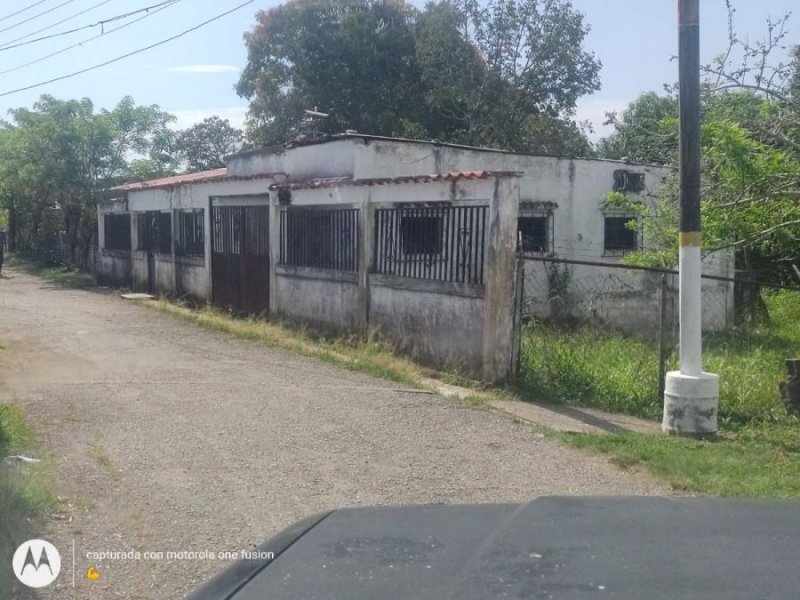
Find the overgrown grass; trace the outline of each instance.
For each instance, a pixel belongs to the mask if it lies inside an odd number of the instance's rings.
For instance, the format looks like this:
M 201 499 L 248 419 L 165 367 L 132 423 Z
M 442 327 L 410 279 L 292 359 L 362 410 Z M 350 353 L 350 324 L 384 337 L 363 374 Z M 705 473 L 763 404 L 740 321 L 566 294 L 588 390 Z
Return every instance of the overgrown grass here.
M 696 441 L 672 437 L 633 434 L 551 434 L 576 447 L 591 449 L 608 455 L 620 466 L 641 465 L 679 490 L 726 496 L 777 497 L 800 499 L 800 422 L 787 413 L 780 398 L 779 383 L 786 375 L 784 360 L 800 355 L 800 293 L 780 292 L 765 296 L 770 321 L 705 336 L 704 368 L 721 376 L 720 423 L 723 433 L 716 441 Z M 527 328 L 523 349 L 522 395 L 567 404 L 578 404 L 655 419 L 661 417 L 662 401 L 657 392 L 658 380 L 657 345 L 629 336 L 588 328 L 566 331 L 540 324 Z M 672 355 L 669 368 L 675 368 L 678 359 Z
M 68 287 L 80 289 L 85 289 L 96 287 L 97 283 L 94 277 L 90 274 L 62 265 L 46 265 L 29 258 L 18 255 L 11 255 L 6 262 L 8 266 L 22 270 L 30 274 L 35 275 L 51 283 Z
M 522 393 L 530 397 L 566 404 L 578 404 L 657 420 L 661 417 L 662 401 L 658 393 L 658 348 L 656 342 L 590 327 L 565 330 L 546 324 L 536 323 L 527 327 L 523 339 L 521 381 Z M 800 293 L 783 291 L 766 296 L 765 300 L 770 312 L 770 321 L 708 335 L 704 339 L 704 368 L 720 375 L 720 422 L 726 428 L 736 430 L 747 425 L 787 423 L 787 416 L 780 397 L 778 383 L 786 377 L 784 360 L 800 354 Z M 677 357 L 673 352 L 667 368 L 677 368 Z
M 658 375 L 657 350 L 637 338 L 611 333 L 588 327 L 566 331 L 547 324 L 534 323 L 527 326 L 523 335 L 520 388 L 522 394 L 533 399 L 562 404 L 585 406 L 650 418 L 657 417 Z
M 774 426 L 745 429 L 732 438 L 725 437 L 714 441 L 699 441 L 683 438 L 626 433 L 610 434 L 553 434 L 569 444 L 579 448 L 590 449 L 610 456 L 613 462 L 624 468 L 641 465 L 679 491 L 734 497 L 767 497 L 800 500 L 800 433 L 796 425 Z
M 56 499 L 52 491 L 52 475 L 46 461 L 38 464 L 22 464 L 17 466 L 0 462 L 0 565 L 0 598 L 10 598 L 22 592 L 10 568 L 12 557 L 17 546 L 25 540 L 42 535 L 37 528 L 47 513 L 53 510 L 56 505 Z M 34 435 L 17 406 L 0 403 L 0 457 L 34 453 L 36 449 Z
M 211 329 L 224 332 L 235 336 L 322 360 L 328 363 L 393 381 L 411 387 L 420 387 L 421 369 L 410 360 L 398 355 L 391 346 L 374 338 L 324 336 L 296 324 L 286 324 L 276 321 L 266 321 L 253 317 L 234 317 L 213 307 L 193 309 L 178 305 L 168 300 L 145 302 L 161 312 L 176 316 L 186 321 Z

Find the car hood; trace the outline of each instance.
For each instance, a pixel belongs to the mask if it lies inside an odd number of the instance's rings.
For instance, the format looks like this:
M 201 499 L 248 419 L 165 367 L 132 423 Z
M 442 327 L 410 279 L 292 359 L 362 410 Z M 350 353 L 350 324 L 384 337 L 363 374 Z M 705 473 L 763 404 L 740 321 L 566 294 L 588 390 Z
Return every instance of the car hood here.
M 800 585 L 796 559 L 800 554 L 800 506 L 788 503 L 705 499 L 632 498 L 540 498 L 523 505 L 483 505 L 364 508 L 338 510 L 306 520 L 261 546 L 262 550 L 276 552 L 274 561 L 240 561 L 196 593 L 192 598 L 248 600 L 279 599 L 395 600 L 417 598 L 453 599 L 528 598 L 581 599 L 589 598 L 672 599 L 677 598 L 738 599 L 795 597 Z

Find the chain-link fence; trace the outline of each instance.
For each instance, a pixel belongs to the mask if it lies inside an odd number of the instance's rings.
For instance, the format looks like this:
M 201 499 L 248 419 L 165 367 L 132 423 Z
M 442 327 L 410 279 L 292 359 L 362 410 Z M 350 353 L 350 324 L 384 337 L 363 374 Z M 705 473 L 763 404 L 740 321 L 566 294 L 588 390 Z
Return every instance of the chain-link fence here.
M 581 404 L 653 418 L 660 417 L 665 373 L 678 366 L 678 276 L 677 271 L 589 261 L 527 256 L 519 259 L 516 339 L 518 344 L 517 379 L 535 400 Z M 800 354 L 800 290 L 759 284 L 752 273 L 737 273 L 732 277 L 708 273 L 702 279 L 704 347 L 708 370 L 740 371 L 723 382 L 726 403 L 720 416 L 741 423 L 768 413 L 777 419 L 784 414 L 778 385 L 786 376 L 784 361 Z M 745 385 L 736 391 L 730 385 Z

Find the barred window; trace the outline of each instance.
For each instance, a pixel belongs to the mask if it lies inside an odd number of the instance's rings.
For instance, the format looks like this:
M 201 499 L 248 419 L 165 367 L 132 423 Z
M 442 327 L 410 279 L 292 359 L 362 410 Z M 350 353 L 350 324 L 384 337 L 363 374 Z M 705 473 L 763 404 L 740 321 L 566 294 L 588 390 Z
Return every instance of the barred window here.
M 487 206 L 426 206 L 422 207 L 405 207 L 377 210 L 375 217 L 375 273 L 412 278 L 474 284 L 483 284 L 487 210 Z
M 205 256 L 205 235 L 204 209 L 197 209 L 195 210 L 184 210 L 177 213 L 178 219 L 176 237 L 176 255 L 190 257 L 199 257 L 201 258 Z
M 358 271 L 358 209 L 328 209 L 291 207 L 280 211 L 280 264 L 289 266 L 308 267 L 345 271 Z
M 131 249 L 131 224 L 130 213 L 111 213 L 104 215 L 104 237 L 105 235 L 104 247 L 109 250 L 128 251 Z
M 138 242 L 137 246 L 138 250 L 166 254 L 171 253 L 172 235 L 171 229 L 172 225 L 171 212 L 147 211 L 139 214 L 137 232 L 138 230 Z
M 623 255 L 637 250 L 639 241 L 638 228 L 638 221 L 636 217 L 630 216 L 605 216 L 604 252 L 608 255 Z M 637 226 L 632 226 L 633 222 Z

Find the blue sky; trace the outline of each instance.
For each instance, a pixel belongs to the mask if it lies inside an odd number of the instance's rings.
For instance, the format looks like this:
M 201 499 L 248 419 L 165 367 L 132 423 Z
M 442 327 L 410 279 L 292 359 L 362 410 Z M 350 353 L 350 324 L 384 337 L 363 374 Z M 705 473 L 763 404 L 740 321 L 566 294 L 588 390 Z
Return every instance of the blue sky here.
M 123 95 L 132 95 L 138 104 L 157 104 L 178 117 L 177 126 L 184 127 L 216 113 L 241 126 L 247 105 L 232 89 L 247 58 L 241 35 L 253 26 L 255 13 L 279 3 L 268 0 L 257 0 L 246 7 L 176 41 L 91 72 L 28 91 L 0 97 L 0 115 L 5 115 L 9 107 L 30 106 L 43 92 L 61 98 L 90 97 L 98 107 L 111 108 Z M 14 49 L 1 49 L 20 37 L 16 43 L 87 25 L 160 2 L 157 0 L 3 0 L 0 7 L 0 93 L 70 73 L 160 41 L 241 4 L 245 0 L 182 0 L 118 32 L 107 31 L 127 21 L 105 24 L 105 35 L 31 66 L 9 70 L 100 34 L 99 26 Z M 585 46 L 596 53 L 603 63 L 601 92 L 580 100 L 578 118 L 591 120 L 597 128 L 594 138 L 605 132 L 601 125 L 607 110 L 621 109 L 641 92 L 661 89 L 663 83 L 677 79 L 677 64 L 670 60 L 677 50 L 676 0 L 573 0 L 573 5 L 584 14 L 592 29 Z M 740 32 L 754 38 L 762 36 L 767 16 L 781 16 L 793 4 L 788 0 L 736 0 L 736 25 Z M 724 50 L 727 38 L 725 0 L 702 0 L 702 52 L 705 61 Z M 790 43 L 800 43 L 800 14 L 790 21 Z M 38 5 L 14 17 L 2 18 L 39 1 Z M 23 37 L 64 19 L 69 20 L 30 37 Z M 16 27 L 20 21 L 51 9 L 55 10 Z

